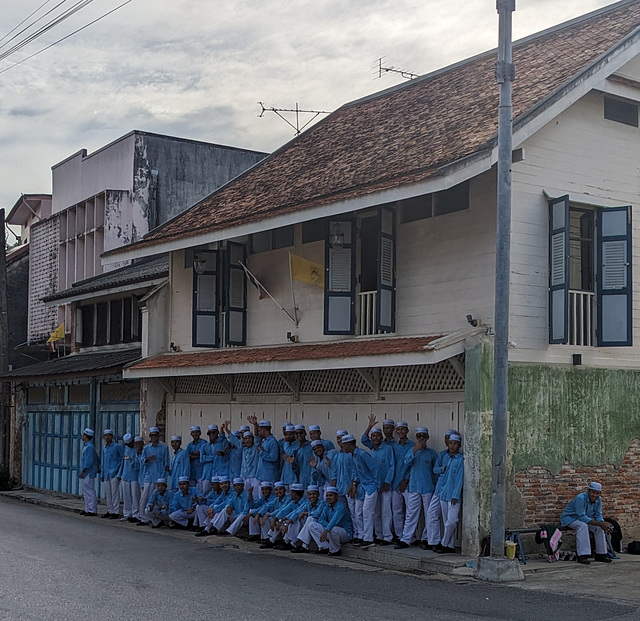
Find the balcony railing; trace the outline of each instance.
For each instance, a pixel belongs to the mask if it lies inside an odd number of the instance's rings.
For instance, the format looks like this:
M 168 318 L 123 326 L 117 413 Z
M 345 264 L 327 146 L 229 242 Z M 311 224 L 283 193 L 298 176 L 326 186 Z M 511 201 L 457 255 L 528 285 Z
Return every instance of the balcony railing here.
M 595 342 L 595 294 L 592 292 L 585 291 L 569 290 L 569 344 L 580 346 L 593 346 Z
M 359 292 L 357 297 L 358 309 L 356 334 L 360 336 L 377 334 L 376 327 L 376 305 L 377 291 Z

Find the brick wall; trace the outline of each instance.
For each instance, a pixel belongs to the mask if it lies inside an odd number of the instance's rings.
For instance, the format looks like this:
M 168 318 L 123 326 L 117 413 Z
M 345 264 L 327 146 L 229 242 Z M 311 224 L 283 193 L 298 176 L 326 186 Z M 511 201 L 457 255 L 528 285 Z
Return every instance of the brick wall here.
M 55 215 L 33 226 L 31 230 L 30 253 L 29 298 L 28 327 L 27 338 L 29 342 L 36 342 L 46 340 L 57 326 L 58 315 L 56 307 L 45 307 L 42 298 L 58 290 L 58 260 L 59 230 L 59 217 Z
M 621 464 L 617 466 L 607 464 L 593 467 L 576 467 L 565 461 L 559 473 L 555 475 L 542 466 L 535 466 L 516 472 L 515 483 L 526 505 L 525 526 L 534 527 L 543 523 L 557 523 L 566 504 L 578 493 L 585 490 L 589 482 L 593 480 L 603 483 L 603 517 L 612 517 L 620 523 L 623 530 L 637 529 L 640 524 L 640 503 L 637 498 L 640 487 L 640 438 L 632 441 Z

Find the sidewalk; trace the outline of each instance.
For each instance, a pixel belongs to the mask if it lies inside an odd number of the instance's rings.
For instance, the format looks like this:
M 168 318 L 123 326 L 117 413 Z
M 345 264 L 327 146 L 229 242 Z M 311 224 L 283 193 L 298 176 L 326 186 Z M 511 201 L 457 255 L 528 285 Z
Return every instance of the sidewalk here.
M 596 563 L 586 566 L 564 561 L 551 564 L 542 559 L 529 559 L 523 567 L 526 581 L 509 585 L 526 590 L 542 590 L 555 593 L 599 597 L 609 600 L 614 599 L 640 603 L 640 557 L 622 553 L 619 559 L 610 564 Z M 459 555 L 441 555 L 415 547 L 397 550 L 392 546 L 378 546 L 365 550 L 349 545 L 344 545 L 342 560 L 369 566 L 374 568 L 406 572 L 416 575 L 439 575 L 444 579 L 462 583 L 472 580 L 476 559 Z M 82 498 L 50 492 L 23 489 L 0 493 L 0 497 L 17 500 L 45 507 L 72 512 L 79 514 L 84 508 Z M 198 540 L 202 543 L 218 547 L 228 546 L 245 551 L 254 551 L 256 546 L 237 538 L 219 538 L 214 536 Z M 162 529 L 157 531 L 137 528 L 144 532 L 188 538 L 192 538 L 194 533 Z M 137 529 L 135 525 L 126 522 L 108 521 L 109 525 Z M 261 553 L 285 555 L 289 553 L 262 549 Z M 99 506 L 99 514 L 104 505 L 102 501 Z M 307 555 L 296 555 L 296 558 L 306 557 L 310 559 Z M 103 521 L 95 520 L 97 525 Z

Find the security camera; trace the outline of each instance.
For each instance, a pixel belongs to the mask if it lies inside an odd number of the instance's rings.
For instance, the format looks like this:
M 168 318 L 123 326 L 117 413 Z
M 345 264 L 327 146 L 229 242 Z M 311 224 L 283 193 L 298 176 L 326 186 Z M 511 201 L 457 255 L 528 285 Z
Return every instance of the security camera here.
M 478 320 L 473 318 L 473 317 L 471 314 L 467 314 L 466 317 L 467 322 L 473 327 L 477 327 L 478 325 Z

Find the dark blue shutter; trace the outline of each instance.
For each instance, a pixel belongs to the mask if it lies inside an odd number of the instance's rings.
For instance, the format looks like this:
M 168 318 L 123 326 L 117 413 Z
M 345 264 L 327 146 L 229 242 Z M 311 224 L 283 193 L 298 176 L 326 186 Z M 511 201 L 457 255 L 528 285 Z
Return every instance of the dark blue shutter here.
M 195 259 L 203 262 L 204 272 L 200 275 L 193 268 L 193 309 L 192 340 L 193 346 L 208 347 L 218 347 L 219 343 L 218 312 L 219 308 L 218 297 L 218 253 L 214 251 L 198 251 Z
M 632 305 L 631 216 L 629 207 L 598 209 L 598 282 L 597 293 L 598 315 L 597 340 L 599 346 L 632 346 Z
M 328 220 L 325 247 L 325 287 L 324 310 L 324 334 L 331 335 L 343 335 L 354 334 L 355 330 L 355 222 L 350 219 Z
M 395 332 L 395 298 L 396 280 L 395 251 L 395 211 L 388 207 L 380 207 L 379 212 L 379 232 L 377 266 L 377 290 L 376 313 L 376 331 L 381 332 Z
M 568 342 L 568 308 L 569 286 L 569 196 L 567 195 L 550 201 L 549 234 L 549 342 L 553 344 Z
M 247 309 L 246 300 L 247 296 L 246 287 L 246 273 L 241 265 L 246 263 L 246 248 L 244 244 L 228 242 L 227 247 L 226 273 L 225 324 L 225 345 L 238 346 L 246 345 L 246 321 Z

